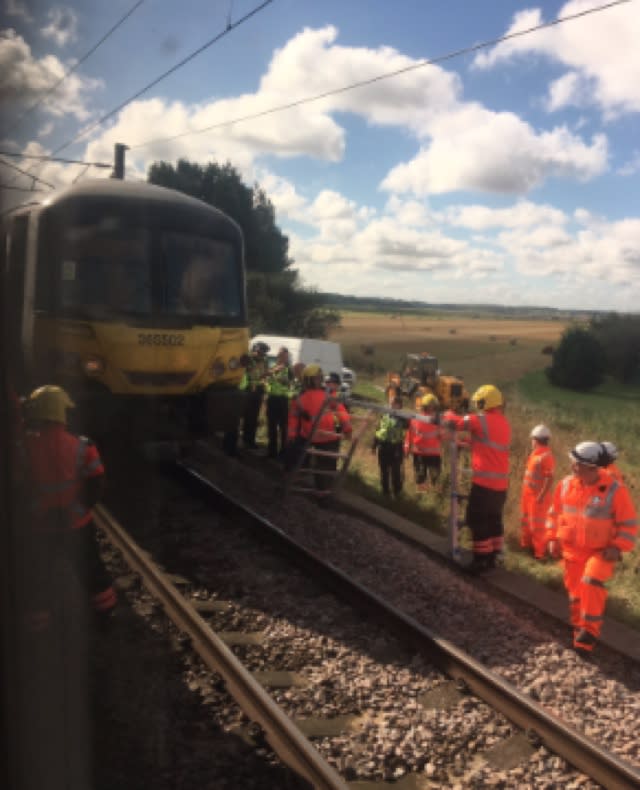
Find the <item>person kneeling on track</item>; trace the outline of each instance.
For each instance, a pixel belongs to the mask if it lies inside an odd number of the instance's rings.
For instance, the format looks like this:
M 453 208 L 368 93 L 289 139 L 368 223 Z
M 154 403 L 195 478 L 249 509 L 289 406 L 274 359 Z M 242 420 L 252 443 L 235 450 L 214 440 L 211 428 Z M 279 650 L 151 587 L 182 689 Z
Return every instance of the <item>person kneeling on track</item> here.
M 521 547 L 531 549 L 536 559 L 545 559 L 547 541 L 545 527 L 546 515 L 551 501 L 552 487 L 555 463 L 549 444 L 551 432 L 545 425 L 540 424 L 534 427 L 530 433 L 531 451 L 526 463 L 521 499 L 521 522 L 520 543 Z
M 628 489 L 600 467 L 602 460 L 602 447 L 598 442 L 587 441 L 578 444 L 568 453 L 572 463 L 572 473 L 559 482 L 555 489 L 547 520 L 547 534 L 551 556 L 562 556 L 565 584 L 569 601 L 569 617 L 573 632 L 573 648 L 581 654 L 589 654 L 596 644 L 602 627 L 607 596 L 606 584 L 614 574 L 616 564 L 624 553 L 633 549 L 637 532 L 637 515 Z
M 52 566 L 52 556 L 60 549 L 70 562 L 82 586 L 90 597 L 99 622 L 105 622 L 116 606 L 117 598 L 99 551 L 96 528 L 91 511 L 100 498 L 104 482 L 104 468 L 96 447 L 88 438 L 75 436 L 67 430 L 67 410 L 75 405 L 61 387 L 46 385 L 33 391 L 26 402 L 26 416 L 27 430 L 25 441 L 29 478 L 35 494 L 33 525 L 35 543 L 32 548 L 39 593 L 43 598 L 35 608 L 42 613 L 48 609 L 49 580 Z

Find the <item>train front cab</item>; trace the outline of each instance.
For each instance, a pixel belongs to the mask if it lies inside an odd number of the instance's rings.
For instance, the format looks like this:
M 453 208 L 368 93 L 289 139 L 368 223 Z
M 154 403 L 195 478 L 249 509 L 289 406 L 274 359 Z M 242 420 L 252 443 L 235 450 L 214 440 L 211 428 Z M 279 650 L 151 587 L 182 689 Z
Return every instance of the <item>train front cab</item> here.
M 148 185 L 105 180 L 72 187 L 42 206 L 31 208 L 29 221 L 34 242 L 27 250 L 26 270 L 33 270 L 33 371 L 37 371 L 34 384 L 57 382 L 68 389 L 77 404 L 77 428 L 100 437 L 119 429 L 147 436 L 188 429 L 191 434 L 204 434 L 229 426 L 239 415 L 240 403 L 237 393 L 248 343 L 242 233 L 235 223 L 212 207 L 176 192 Z

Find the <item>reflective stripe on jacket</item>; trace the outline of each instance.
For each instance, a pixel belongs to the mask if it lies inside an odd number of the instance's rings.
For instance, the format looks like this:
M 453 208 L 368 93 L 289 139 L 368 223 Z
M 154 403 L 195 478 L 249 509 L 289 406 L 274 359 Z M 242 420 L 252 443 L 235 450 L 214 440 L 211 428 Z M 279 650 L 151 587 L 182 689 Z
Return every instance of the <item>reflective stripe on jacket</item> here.
M 324 443 L 334 441 L 339 437 L 336 431 L 336 423 L 334 417 L 334 410 L 328 407 L 329 399 L 323 389 L 308 389 L 296 398 L 300 421 L 299 436 L 304 439 L 309 439 L 316 418 L 327 403 L 327 407 L 315 426 L 312 438 L 313 443 Z
M 511 437 L 511 429 L 508 421 L 502 412 L 496 409 L 491 409 L 481 413 L 462 416 L 452 415 L 451 420 L 459 430 L 468 430 L 471 435 L 471 450 L 472 482 L 482 487 L 501 491 L 507 489 L 509 473 L 509 453 Z
M 91 519 L 91 511 L 82 503 L 83 484 L 84 480 L 104 474 L 104 468 L 96 447 L 85 437 L 77 437 L 67 431 L 63 425 L 52 424 L 39 431 L 27 434 L 26 445 L 32 483 L 35 488 L 37 513 L 42 516 L 55 509 L 65 509 L 69 511 L 69 527 L 74 528 L 84 527 Z
M 543 490 L 546 481 L 553 477 L 555 467 L 555 463 L 550 449 L 545 446 L 537 446 L 530 454 L 527 460 L 524 476 L 523 485 L 523 495 L 527 493 L 537 495 Z M 548 491 L 550 499 L 551 493 L 550 487 Z
M 584 485 L 575 474 L 567 476 L 556 487 L 547 519 L 547 535 L 550 540 L 558 539 L 564 547 L 595 550 L 613 546 L 624 552 L 633 549 L 637 532 L 637 520 L 636 511 L 627 488 L 616 481 L 605 470 L 598 470 L 598 479 L 593 485 Z
M 376 428 L 374 446 L 381 443 L 391 443 L 395 444 L 402 443 L 405 435 L 405 424 L 402 419 L 385 413 L 381 418 L 377 430 Z
M 411 452 L 415 455 L 426 456 L 440 456 L 441 452 L 441 436 L 439 426 L 434 423 L 427 422 L 413 418 L 409 423 L 404 442 L 404 452 L 407 453 Z
M 290 383 L 292 375 L 290 367 L 286 366 L 277 370 L 271 371 L 267 383 L 267 391 L 268 395 L 279 397 L 288 397 L 290 390 Z

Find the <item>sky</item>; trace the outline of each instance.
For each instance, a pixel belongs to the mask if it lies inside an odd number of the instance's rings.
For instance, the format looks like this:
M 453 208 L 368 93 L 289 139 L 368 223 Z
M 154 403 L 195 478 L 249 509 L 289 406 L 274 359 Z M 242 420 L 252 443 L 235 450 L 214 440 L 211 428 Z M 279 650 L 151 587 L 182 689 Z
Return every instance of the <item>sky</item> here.
M 532 1 L 522 0 L 229 0 L 74 0 L 58 4 L 26 0 L 0 0 L 0 151 L 111 163 L 115 142 L 127 144 L 126 178 L 141 181 L 154 161 L 232 162 L 247 184 L 260 183 L 271 200 L 302 282 L 321 291 L 442 303 L 554 307 L 562 309 L 640 311 L 640 0 L 605 8 L 606 0 Z M 30 197 L 15 187 L 49 191 L 81 178 L 108 177 L 109 169 L 0 156 L 0 194 L 5 205 Z M 216 41 L 142 94 L 141 90 L 217 36 Z

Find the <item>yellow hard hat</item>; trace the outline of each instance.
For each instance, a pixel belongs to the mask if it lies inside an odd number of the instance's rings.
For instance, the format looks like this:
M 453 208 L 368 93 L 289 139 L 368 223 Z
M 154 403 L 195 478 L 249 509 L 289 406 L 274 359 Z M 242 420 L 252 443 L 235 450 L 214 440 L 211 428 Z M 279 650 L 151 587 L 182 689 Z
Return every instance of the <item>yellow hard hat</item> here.
M 420 404 L 422 407 L 426 407 L 433 406 L 437 408 L 440 404 L 434 394 L 429 393 L 424 395 L 421 399 Z
M 310 364 L 305 367 L 303 371 L 303 378 L 314 378 L 322 375 L 322 370 L 320 366 L 316 364 Z
M 55 385 L 45 385 L 34 390 L 30 395 L 27 402 L 27 413 L 29 419 L 38 420 L 46 420 L 66 424 L 66 409 L 75 407 L 75 405 L 64 389 Z
M 477 409 L 482 410 L 490 409 L 502 406 L 504 401 L 500 390 L 493 385 L 484 385 L 477 389 L 472 398 L 472 400 L 475 404 Z

